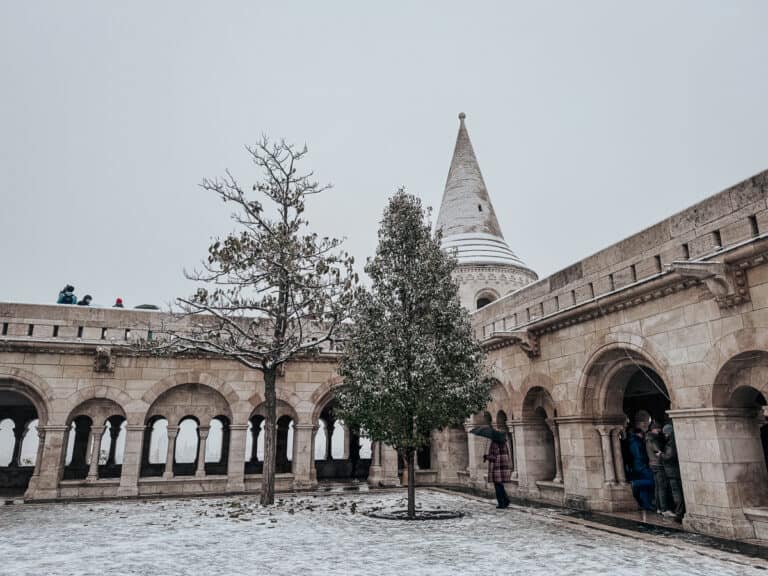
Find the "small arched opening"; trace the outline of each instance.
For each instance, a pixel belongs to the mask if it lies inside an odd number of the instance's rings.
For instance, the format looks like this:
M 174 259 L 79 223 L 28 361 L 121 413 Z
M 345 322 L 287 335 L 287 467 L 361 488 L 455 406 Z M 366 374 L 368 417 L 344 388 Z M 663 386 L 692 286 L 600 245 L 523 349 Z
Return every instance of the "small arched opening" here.
M 227 473 L 228 465 L 228 459 L 230 440 L 230 426 L 229 417 L 222 415 L 212 418 L 209 425 L 208 435 L 205 446 L 204 467 L 206 475 L 223 475 Z
M 483 289 L 477 293 L 475 297 L 476 309 L 478 310 L 497 300 L 499 296 L 497 292 L 491 289 Z
M 524 400 L 522 414 L 523 421 L 522 430 L 525 449 L 525 469 L 529 481 L 562 481 L 558 476 L 559 470 L 559 463 L 555 435 L 557 431 L 554 419 L 557 414 L 551 397 L 548 391 L 541 387 L 534 387 L 528 391 Z
M 713 407 L 724 409 L 722 416 L 715 422 L 717 442 L 732 449 L 721 451 L 723 473 L 733 481 L 733 492 L 739 495 L 739 501 L 744 508 L 768 508 L 768 427 L 766 420 L 768 409 L 766 402 L 768 395 L 768 351 L 754 351 L 740 354 L 730 359 L 719 372 L 713 388 Z
M 173 471 L 174 476 L 191 476 L 196 474 L 200 438 L 199 437 L 199 423 L 195 417 L 191 416 L 185 416 L 179 423 L 174 452 Z
M 159 477 L 163 475 L 168 451 L 168 420 L 162 416 L 159 415 L 151 417 L 147 423 L 144 433 L 142 460 L 140 475 L 143 477 Z

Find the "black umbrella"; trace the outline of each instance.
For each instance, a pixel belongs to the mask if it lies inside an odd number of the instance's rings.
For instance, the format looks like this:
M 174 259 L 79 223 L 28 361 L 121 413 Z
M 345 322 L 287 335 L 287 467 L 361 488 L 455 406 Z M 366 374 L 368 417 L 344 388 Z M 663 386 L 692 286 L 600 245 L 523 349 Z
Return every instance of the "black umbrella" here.
M 487 438 L 495 442 L 500 443 L 506 443 L 506 434 L 500 431 L 495 430 L 491 426 L 487 425 L 484 425 L 473 428 L 470 433 L 483 437 Z

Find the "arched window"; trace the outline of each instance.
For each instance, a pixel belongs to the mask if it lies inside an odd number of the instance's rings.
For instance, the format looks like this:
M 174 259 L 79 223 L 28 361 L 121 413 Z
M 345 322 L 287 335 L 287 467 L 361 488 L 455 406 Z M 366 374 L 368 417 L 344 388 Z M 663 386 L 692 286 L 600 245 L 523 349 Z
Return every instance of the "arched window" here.
M 217 418 L 211 420 L 208 437 L 206 442 L 205 453 L 205 462 L 217 463 L 221 460 L 222 454 L 223 432 L 224 427 L 222 421 Z
M 331 454 L 334 459 L 343 459 L 345 455 L 345 451 L 346 433 L 344 425 L 342 421 L 338 420 L 334 423 L 333 431 L 334 430 L 332 438 Z
M 327 440 L 325 427 L 325 423 L 322 419 L 318 421 L 318 428 L 315 435 L 315 461 L 321 460 L 321 461 L 326 459 L 326 452 Z
M 191 464 L 196 461 L 198 448 L 198 422 L 194 419 L 190 417 L 184 419 L 180 422 L 175 445 L 175 464 Z
M 15 425 L 13 419 L 7 418 L 0 421 L 0 466 L 4 467 L 9 465 L 11 461 L 15 444 L 15 437 L 14 433 Z
M 39 446 L 38 427 L 39 420 L 34 418 L 27 426 L 22 442 L 20 457 L 20 466 L 35 466 L 37 458 L 37 454 Z
M 475 297 L 476 305 L 476 309 L 480 309 L 486 306 L 492 302 L 498 299 L 498 294 L 494 291 L 490 289 L 482 289 Z
M 152 423 L 151 428 L 148 458 L 149 464 L 165 464 L 167 458 L 168 444 L 168 433 L 167 435 L 168 421 L 164 418 L 158 418 Z

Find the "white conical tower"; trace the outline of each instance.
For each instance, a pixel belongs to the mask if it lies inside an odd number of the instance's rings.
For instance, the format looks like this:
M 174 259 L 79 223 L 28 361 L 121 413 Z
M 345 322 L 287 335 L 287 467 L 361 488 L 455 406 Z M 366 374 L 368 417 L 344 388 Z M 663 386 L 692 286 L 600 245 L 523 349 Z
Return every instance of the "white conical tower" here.
M 459 285 L 462 304 L 470 310 L 475 310 L 500 297 L 538 279 L 537 275 L 511 250 L 504 239 L 465 125 L 465 114 L 459 115 L 460 124 L 453 156 L 446 183 L 436 227 L 443 231 L 442 247 L 457 256 L 458 264 L 455 275 Z

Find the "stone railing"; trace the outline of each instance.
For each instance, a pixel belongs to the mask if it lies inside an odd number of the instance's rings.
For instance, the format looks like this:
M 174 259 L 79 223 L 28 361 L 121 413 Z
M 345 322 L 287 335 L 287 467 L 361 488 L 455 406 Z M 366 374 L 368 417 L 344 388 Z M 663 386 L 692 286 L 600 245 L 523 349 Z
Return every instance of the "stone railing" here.
M 163 336 L 163 330 L 171 326 L 183 329 L 184 321 L 167 312 L 151 310 L 110 308 L 70 305 L 44 305 L 0 302 L 0 343 L 31 344 L 36 343 L 96 346 L 103 345 L 126 345 L 143 340 L 152 340 Z M 343 349 L 342 342 L 323 343 L 321 352 L 335 354 Z

